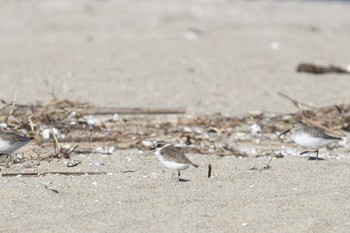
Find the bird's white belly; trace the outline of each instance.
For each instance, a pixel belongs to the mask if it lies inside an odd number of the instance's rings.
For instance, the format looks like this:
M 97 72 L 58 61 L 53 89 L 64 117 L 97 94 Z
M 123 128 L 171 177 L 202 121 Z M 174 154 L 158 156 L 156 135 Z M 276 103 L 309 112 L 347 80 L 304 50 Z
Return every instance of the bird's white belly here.
M 332 140 L 328 140 L 326 139 L 313 137 L 307 134 L 303 133 L 295 135 L 292 135 L 292 137 L 293 141 L 297 144 L 305 148 L 310 149 L 319 149 L 324 147 L 334 141 Z
M 19 148 L 27 143 L 28 142 L 19 142 L 12 144 L 11 144 L 7 141 L 0 140 L 0 153 L 7 154 L 11 154 Z
M 189 166 L 188 164 L 177 163 L 173 161 L 169 161 L 164 159 L 163 155 L 160 154 L 160 152 L 156 151 L 155 154 L 159 159 L 162 164 L 167 168 L 173 170 L 184 170 L 190 167 Z
M 186 164 L 182 164 L 171 161 L 160 160 L 163 165 L 169 169 L 174 170 L 184 170 L 190 167 Z

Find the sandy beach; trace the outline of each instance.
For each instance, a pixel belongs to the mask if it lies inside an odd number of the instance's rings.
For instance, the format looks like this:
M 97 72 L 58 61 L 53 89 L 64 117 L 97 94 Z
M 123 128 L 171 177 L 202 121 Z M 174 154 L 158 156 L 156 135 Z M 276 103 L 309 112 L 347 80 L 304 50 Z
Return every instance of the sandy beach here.
M 159 1 L 64 1 L 5 1 L 0 3 L 0 84 L 2 88 L 0 99 L 10 102 L 15 98 L 17 105 L 49 101 L 55 98 L 86 102 L 96 106 L 125 107 L 184 107 L 187 111 L 186 116 L 219 112 L 230 116 L 255 111 L 286 113 L 298 111 L 294 104 L 277 94 L 280 92 L 315 107 L 350 102 L 350 74 L 332 74 L 316 75 L 296 72 L 297 65 L 302 62 L 350 67 L 350 4 L 344 1 Z M 82 163 L 69 169 L 63 160 L 42 161 L 38 167 L 15 163 L 9 167 L 1 167 L 0 173 L 69 171 L 82 172 L 103 172 L 107 174 L 70 176 L 50 174 L 43 176 L 0 177 L 1 197 L 0 232 L 243 232 L 348 232 L 350 225 L 349 149 L 345 141 L 339 148 L 321 150 L 322 161 L 308 160 L 308 156 L 290 155 L 272 160 L 270 169 L 262 169 L 270 158 L 266 156 L 222 157 L 214 155 L 188 154 L 189 158 L 201 167 L 185 170 L 182 175 L 186 182 L 177 182 L 171 179 L 171 171 L 164 169 L 152 152 L 144 150 L 116 150 L 111 155 L 97 154 L 72 155 Z M 276 141 L 271 153 L 288 148 L 298 151 L 302 150 L 288 139 L 285 143 Z M 207 164 L 213 165 L 213 177 L 207 178 Z M 32 143 L 20 150 L 26 153 L 36 144 Z

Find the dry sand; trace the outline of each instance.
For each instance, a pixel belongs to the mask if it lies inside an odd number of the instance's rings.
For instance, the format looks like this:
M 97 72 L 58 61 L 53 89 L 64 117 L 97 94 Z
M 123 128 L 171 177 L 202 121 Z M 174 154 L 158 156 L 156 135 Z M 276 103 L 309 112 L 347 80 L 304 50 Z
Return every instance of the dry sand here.
M 308 160 L 304 157 L 293 156 L 272 161 L 270 170 L 250 170 L 255 167 L 261 169 L 268 162 L 269 158 L 243 158 L 190 155 L 191 159 L 200 165 L 199 169 L 192 168 L 182 172 L 182 177 L 189 182 L 177 182 L 171 179 L 171 171 L 164 171 L 156 158 L 149 153 L 140 154 L 136 151 L 127 151 L 107 156 L 95 155 L 84 158 L 79 157 L 84 163 L 68 171 L 105 171 L 113 173 L 108 175 L 84 176 L 65 176 L 49 175 L 42 177 L 1 177 L 0 182 L 2 193 L 2 211 L 0 231 L 7 232 L 117 232 L 206 232 L 210 231 L 223 232 L 347 232 L 350 226 L 350 218 L 349 159 L 329 159 L 317 162 Z M 42 164 L 36 171 L 67 171 L 66 165 L 56 162 Z M 207 178 L 207 162 L 213 165 L 213 177 Z M 10 171 L 34 171 L 14 166 Z M 45 185 L 60 192 L 56 193 L 44 187 Z M 121 173 L 125 171 L 134 171 L 127 173 Z M 98 163 L 105 164 L 99 167 Z
M 231 113 L 242 113 L 253 110 L 279 111 L 290 112 L 294 106 L 277 96 L 278 91 L 318 106 L 344 102 L 350 98 L 348 75 L 332 75 L 316 76 L 295 73 L 296 65 L 300 62 L 308 62 L 346 66 L 350 64 L 349 54 L 350 26 L 349 4 L 341 2 L 239 1 L 143 1 L 52 1 L 16 1 L 2 2 L 0 9 L 0 52 L 1 56 L 0 85 L 8 87 L 0 92 L 0 97 L 11 101 L 16 92 L 18 102 L 25 103 L 52 98 L 52 91 L 59 98 L 68 98 L 90 102 L 98 106 L 155 107 L 182 106 L 194 113 L 218 112 Z M 196 35 L 190 34 L 193 29 L 203 32 L 198 39 L 188 40 Z M 278 50 L 272 49 L 276 44 L 280 45 Z
M 310 62 L 346 66 L 350 64 L 350 4 L 344 2 L 238 1 L 154 1 L 6 1 L 0 2 L 0 84 L 2 88 L 0 98 L 11 101 L 15 95 L 18 103 L 26 103 L 49 100 L 53 96 L 89 102 L 98 106 L 139 107 L 187 107 L 190 114 L 219 112 L 233 114 L 256 110 L 284 112 L 294 111 L 293 105 L 277 95 L 279 91 L 315 106 L 346 102 L 350 99 L 349 75 L 321 75 L 297 74 L 294 69 L 299 62 Z M 164 172 L 158 161 L 149 152 L 129 151 L 118 151 L 108 156 L 101 155 L 75 156 L 83 163 L 68 171 L 107 171 L 111 175 L 87 176 L 0 177 L 1 197 L 0 232 L 191 232 L 348 232 L 350 225 L 350 199 L 348 150 L 339 155 L 335 149 L 335 155 L 319 162 L 309 161 L 306 157 L 294 156 L 273 160 L 271 169 L 260 171 L 249 169 L 263 167 L 269 158 L 223 158 L 201 155 L 189 155 L 193 161 L 201 165 L 199 169 L 189 169 L 182 173 L 189 182 L 173 182 L 169 171 Z M 38 168 L 25 168 L 20 165 L 2 168 L 1 172 L 30 171 L 64 171 L 68 169 L 60 160 L 49 163 L 43 162 Z M 206 179 L 206 166 L 209 162 L 214 166 L 214 177 Z M 45 188 L 45 185 L 58 191 L 57 193 Z M 101 167 L 93 162 L 104 162 Z M 324 149 L 323 155 L 330 152 Z M 134 172 L 120 173 L 129 170 Z

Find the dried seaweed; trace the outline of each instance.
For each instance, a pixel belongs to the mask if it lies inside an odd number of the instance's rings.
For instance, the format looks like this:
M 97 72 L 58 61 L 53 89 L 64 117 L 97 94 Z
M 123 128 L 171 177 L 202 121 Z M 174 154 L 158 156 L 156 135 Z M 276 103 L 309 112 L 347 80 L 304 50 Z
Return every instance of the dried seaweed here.
M 340 135 L 350 132 L 350 104 L 343 104 L 317 108 L 296 101 L 285 95 L 283 96 L 294 103 L 299 111 L 288 114 L 283 114 L 264 112 L 254 112 L 237 116 L 229 116 L 218 113 L 209 115 L 188 116 L 170 115 L 149 115 L 146 111 L 139 115 L 122 115 L 112 111 L 93 111 L 94 107 L 87 104 L 66 100 L 43 103 L 39 103 L 35 105 L 17 105 L 3 101 L 4 105 L 0 110 L 0 118 L 6 125 L 8 129 L 13 131 L 24 130 L 26 134 L 35 136 L 38 147 L 35 151 L 38 161 L 45 159 L 56 158 L 70 159 L 71 153 L 78 152 L 77 145 L 73 148 L 60 147 L 59 143 L 79 143 L 80 153 L 96 153 L 96 147 L 102 145 L 109 145 L 118 149 L 129 149 L 134 148 L 147 151 L 151 146 L 153 141 L 160 139 L 169 140 L 187 152 L 206 154 L 214 154 L 220 156 L 266 156 L 281 145 L 276 136 L 294 121 L 302 120 L 307 123 L 318 126 Z M 41 149 L 49 145 L 54 147 L 54 152 L 42 153 Z M 158 109 L 162 114 L 166 112 Z M 178 115 L 179 111 L 173 113 Z
M 297 72 L 304 72 L 309 73 L 318 74 L 335 73 L 346 74 L 350 73 L 348 69 L 337 66 L 332 65 L 326 66 L 318 65 L 310 63 L 301 63 L 296 67 Z

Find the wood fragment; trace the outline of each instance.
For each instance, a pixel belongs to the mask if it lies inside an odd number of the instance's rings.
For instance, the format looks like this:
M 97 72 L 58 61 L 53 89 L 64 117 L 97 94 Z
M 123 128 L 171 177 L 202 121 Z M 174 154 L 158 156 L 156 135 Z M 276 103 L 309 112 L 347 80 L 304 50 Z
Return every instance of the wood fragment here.
M 267 170 L 271 168 L 271 166 L 269 164 L 271 163 L 272 159 L 276 157 L 276 155 L 275 155 L 271 156 L 271 157 L 266 165 L 261 169 L 259 170 Z
M 98 108 L 88 109 L 78 110 L 80 113 L 88 115 L 103 115 L 122 114 L 183 114 L 187 113 L 185 108 L 116 108 L 96 107 Z
M 69 167 L 74 167 L 82 163 L 81 162 L 81 161 L 80 161 L 75 160 L 68 162 L 66 166 Z
M 279 92 L 277 94 L 286 99 L 289 100 L 300 110 L 301 105 L 308 108 L 315 109 L 313 106 L 303 103 L 292 98 L 283 93 Z
M 134 173 L 136 171 L 132 170 L 127 170 L 120 172 L 121 173 Z
M 6 177 L 24 176 L 44 176 L 50 174 L 57 175 L 55 174 L 62 175 L 105 175 L 108 173 L 104 172 L 20 172 L 18 173 L 2 173 L 1 176 Z
M 68 152 L 63 156 L 66 158 L 70 158 L 71 153 L 72 153 L 77 149 L 79 145 L 76 145 L 73 149 L 69 149 Z
M 46 185 L 44 185 L 45 189 L 47 189 L 57 194 L 59 194 L 59 191 L 51 187 L 49 187 Z
M 88 136 L 67 136 L 63 138 L 57 138 L 57 140 L 59 143 L 74 142 L 76 143 L 81 142 L 113 142 L 117 141 L 116 136 L 92 136 L 86 135 Z M 49 142 L 51 141 L 48 138 L 47 140 L 43 140 L 44 143 Z
M 208 178 L 210 178 L 211 177 L 212 167 L 210 163 L 208 166 Z
M 15 92 L 14 97 L 14 98 L 12 102 L 11 108 L 9 114 L 10 115 L 12 115 L 15 107 L 16 101 L 17 92 L 16 94 Z
M 336 73 L 345 74 L 350 73 L 347 69 L 340 67 L 332 65 L 326 66 L 318 65 L 310 63 L 300 63 L 297 67 L 297 72 L 303 72 L 317 74 Z
M 51 126 L 51 130 L 54 140 L 54 147 L 55 155 L 57 156 L 60 152 L 60 146 L 54 131 L 52 127 Z
M 125 115 L 135 115 L 139 114 L 152 115 L 179 114 L 185 114 L 187 109 L 181 107 L 167 108 L 127 108 L 109 107 L 111 108 L 105 107 L 98 107 L 94 108 L 90 107 L 81 108 L 72 106 L 71 108 L 67 108 L 61 109 L 67 112 L 71 112 L 75 111 L 81 114 L 90 115 L 112 115 L 116 114 Z M 1 108 L 0 109 L 0 115 L 10 115 L 10 113 L 25 114 L 29 107 L 28 105 L 16 105 L 16 108 L 12 109 L 7 108 L 13 104 L 12 103 Z

